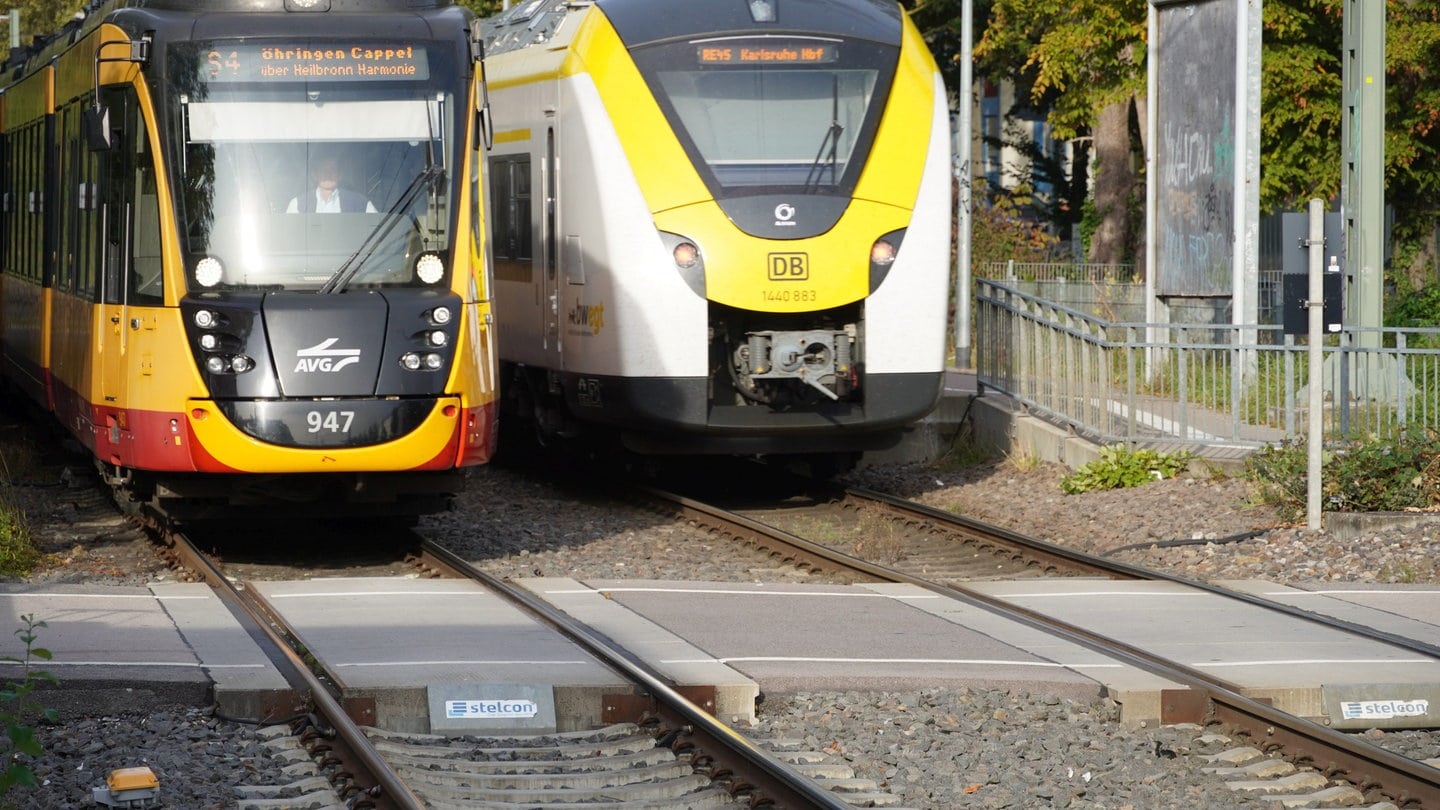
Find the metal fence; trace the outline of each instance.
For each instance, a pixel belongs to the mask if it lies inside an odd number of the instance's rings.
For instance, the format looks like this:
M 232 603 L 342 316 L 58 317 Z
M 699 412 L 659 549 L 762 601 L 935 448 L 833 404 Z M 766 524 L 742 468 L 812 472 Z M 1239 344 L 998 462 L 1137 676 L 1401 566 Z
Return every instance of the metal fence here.
M 1031 413 L 1068 426 L 1078 434 L 1102 444 L 1243 451 L 1301 436 L 1307 427 L 1309 410 L 1308 347 L 1274 325 L 1186 324 L 1107 321 L 992 279 L 975 279 L 974 341 L 978 382 L 1023 402 Z M 1328 439 L 1386 435 L 1411 427 L 1440 427 L 1440 329 L 1347 329 L 1324 339 L 1322 372 L 1324 428 Z

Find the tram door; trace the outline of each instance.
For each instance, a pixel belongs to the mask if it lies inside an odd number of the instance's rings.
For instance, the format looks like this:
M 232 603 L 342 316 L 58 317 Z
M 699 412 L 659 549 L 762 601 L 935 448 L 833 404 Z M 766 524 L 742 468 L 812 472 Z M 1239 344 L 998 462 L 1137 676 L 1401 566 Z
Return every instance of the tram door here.
M 163 276 L 160 263 L 159 216 L 155 169 L 148 142 L 147 131 L 132 88 L 108 88 L 101 91 L 101 102 L 108 110 L 112 146 L 101 153 L 99 200 L 101 219 L 99 299 L 102 311 L 102 405 L 126 407 L 130 371 L 146 376 L 154 373 L 151 345 L 157 329 L 155 307 L 163 303 Z M 125 424 L 109 425 L 112 437 Z

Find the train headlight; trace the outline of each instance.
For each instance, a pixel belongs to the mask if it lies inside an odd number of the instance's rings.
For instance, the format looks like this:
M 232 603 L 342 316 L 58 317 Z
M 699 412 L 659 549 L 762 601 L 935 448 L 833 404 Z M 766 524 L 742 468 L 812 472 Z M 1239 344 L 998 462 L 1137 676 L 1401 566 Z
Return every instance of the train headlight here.
M 438 255 L 432 252 L 428 252 L 421 255 L 417 260 L 415 266 L 415 274 L 424 284 L 434 284 L 440 281 L 444 275 L 444 263 Z
M 434 353 L 427 353 L 423 359 L 426 370 L 437 370 L 441 368 L 443 364 L 443 358 L 440 354 Z
M 445 332 L 441 330 L 434 330 L 426 334 L 427 342 L 430 346 L 439 348 L 444 346 L 448 343 L 448 338 Z
M 199 340 L 201 348 L 207 351 L 215 351 L 219 346 L 219 337 L 212 333 L 202 334 Z
M 206 361 L 206 366 L 209 371 L 216 374 L 224 373 L 228 367 L 225 358 L 217 355 L 210 355 Z
M 697 244 L 687 236 L 658 230 L 663 246 L 670 251 L 677 272 L 696 295 L 702 299 L 706 298 L 705 258 Z
M 887 267 L 894 262 L 896 254 L 896 247 L 883 238 L 881 238 L 872 245 L 870 259 L 873 264 Z
M 686 269 L 694 267 L 700 260 L 699 248 L 691 242 L 685 241 L 675 246 L 673 250 L 673 256 L 676 266 L 682 269 Z
M 418 370 L 421 366 L 421 358 L 419 354 L 415 352 L 408 352 L 402 355 L 400 362 L 402 366 L 408 370 Z
M 748 5 L 753 21 L 757 23 L 776 21 L 776 0 L 749 0 Z
M 899 229 L 882 235 L 873 243 L 870 253 L 870 285 L 870 292 L 874 293 L 884 281 L 894 264 L 906 233 L 906 229 Z
M 247 356 L 242 355 L 238 355 L 231 358 L 230 365 L 231 370 L 236 373 L 243 373 L 253 368 L 255 364 L 253 360 Z
M 222 280 L 224 269 L 222 263 L 216 258 L 208 256 L 199 260 L 195 267 L 195 277 L 198 284 L 203 287 L 208 288 L 215 286 Z
M 218 322 L 218 318 L 215 313 L 209 310 L 201 309 L 195 312 L 194 319 L 195 325 L 202 329 L 209 329 L 215 327 Z
M 438 325 L 444 325 L 449 323 L 452 319 L 453 315 L 450 309 L 442 306 L 434 309 L 430 314 L 430 319 L 433 324 Z

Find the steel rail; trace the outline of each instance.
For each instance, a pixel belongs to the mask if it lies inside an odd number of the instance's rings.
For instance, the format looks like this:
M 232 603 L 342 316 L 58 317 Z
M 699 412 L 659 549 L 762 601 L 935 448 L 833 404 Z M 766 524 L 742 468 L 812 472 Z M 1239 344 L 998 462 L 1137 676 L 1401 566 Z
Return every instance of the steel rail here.
M 1051 556 L 1119 579 L 1163 580 L 1245 603 L 1407 650 L 1429 657 L 1440 659 L 1440 646 L 1379 629 L 1205 582 L 1063 547 L 967 517 L 860 487 L 850 487 L 845 491 L 849 495 L 881 504 L 886 510 L 935 522 L 945 526 L 954 526 L 967 533 L 999 538 L 1003 541 L 1021 546 L 1028 552 Z
M 424 810 L 425 804 L 386 762 L 324 684 L 310 669 L 288 641 L 273 628 L 278 618 L 260 606 L 223 574 L 210 558 L 197 548 L 182 534 L 156 526 L 168 538 L 172 550 L 184 566 L 200 574 L 252 636 L 258 631 L 269 641 L 271 652 L 278 652 L 281 658 L 271 657 L 284 678 L 298 691 L 308 695 L 318 715 L 335 734 L 339 744 L 332 751 L 363 798 L 353 800 L 352 807 L 370 807 L 376 810 Z
M 542 620 L 637 684 L 656 701 L 657 710 L 671 725 L 683 727 L 687 735 L 696 739 L 696 747 L 730 774 L 745 780 L 744 784 L 777 807 L 845 810 L 851 806 L 809 778 L 795 771 L 697 706 L 676 690 L 667 678 L 614 643 L 533 594 L 476 568 L 466 561 L 430 540 L 422 544 L 424 565 L 481 583 Z
M 654 488 L 643 488 L 653 496 L 679 506 L 686 512 L 765 535 L 765 542 L 773 546 L 792 544 L 808 558 L 824 559 L 832 567 L 863 573 L 884 581 L 910 584 L 970 605 L 1068 641 L 1185 686 L 1204 698 L 1211 719 L 1241 728 L 1258 739 L 1283 744 L 1294 757 L 1306 759 L 1359 785 L 1378 788 L 1406 807 L 1440 808 L 1440 770 L 1362 741 L 1309 720 L 1281 711 L 1242 694 L 1240 686 L 1130 644 L 954 583 L 941 584 L 869 562 L 740 515 Z M 1024 543 L 1031 538 L 964 518 L 969 530 L 987 532 L 993 527 L 995 536 Z M 1155 573 L 1117 561 L 1104 560 L 1148 578 L 1155 579 Z M 1189 585 L 1197 584 L 1182 578 L 1159 575 Z M 1066 556 L 1083 554 L 1066 549 Z

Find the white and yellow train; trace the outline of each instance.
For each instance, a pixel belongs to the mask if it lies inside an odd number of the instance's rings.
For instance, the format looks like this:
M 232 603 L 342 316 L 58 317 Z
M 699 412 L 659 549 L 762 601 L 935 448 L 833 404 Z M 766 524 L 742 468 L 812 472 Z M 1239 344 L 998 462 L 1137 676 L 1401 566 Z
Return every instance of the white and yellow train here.
M 503 407 L 548 438 L 602 434 L 644 454 L 728 454 L 852 460 L 862 451 L 891 445 L 938 402 L 944 368 L 952 235 L 952 164 L 947 100 L 940 73 L 921 36 L 898 4 L 873 0 L 531 0 L 485 22 L 486 70 L 494 116 L 490 193 Z

